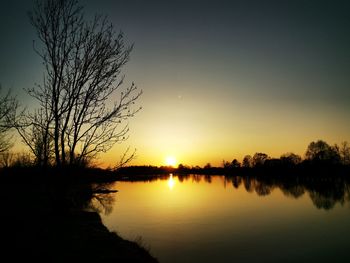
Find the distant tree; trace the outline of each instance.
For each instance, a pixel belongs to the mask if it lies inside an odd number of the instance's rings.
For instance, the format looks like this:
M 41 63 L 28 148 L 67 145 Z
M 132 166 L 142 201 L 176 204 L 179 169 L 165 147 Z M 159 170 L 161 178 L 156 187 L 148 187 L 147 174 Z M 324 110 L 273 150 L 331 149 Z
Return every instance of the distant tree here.
M 241 163 L 236 159 L 235 159 L 231 162 L 230 162 L 223 160 L 223 168 L 229 168 L 227 169 L 237 168 L 241 167 Z
M 185 165 L 181 163 L 181 164 L 178 165 L 178 170 L 182 170 L 181 171 L 185 170 L 189 170 L 192 168 L 190 166 L 186 165 Z
M 180 170 L 184 169 L 184 166 L 181 162 L 178 166 L 178 170 L 179 168 Z
M 301 156 L 298 155 L 293 153 L 286 153 L 282 155 L 281 155 L 280 159 L 284 165 L 296 165 L 300 163 L 301 163 L 302 159 Z
M 269 159 L 269 156 L 267 154 L 258 152 L 259 153 L 255 153 L 252 159 L 253 165 L 255 167 L 259 167 L 264 165 L 265 161 Z
M 208 169 L 212 168 L 212 165 L 209 163 L 207 163 L 204 167 L 204 169 Z
M 15 97 L 11 96 L 11 94 L 9 90 L 4 96 L 0 96 L 0 153 L 6 152 L 10 149 L 12 145 L 11 141 L 11 137 L 9 134 L 10 129 L 13 128 L 16 112 L 16 111 L 18 107 L 18 103 Z M 0 94 L 2 89 L 0 85 Z
M 231 162 L 224 160 L 222 162 L 222 167 L 225 168 L 230 168 L 230 163 Z
M 338 146 L 338 150 L 341 160 L 342 164 L 346 165 L 350 165 L 350 146 L 348 142 L 347 141 L 343 141 L 339 147 Z
M 116 35 L 112 24 L 108 23 L 107 17 L 95 16 L 92 21 L 86 22 L 82 8 L 76 0 L 48 0 L 46 1 L 37 1 L 34 10 L 30 15 L 31 22 L 36 31 L 42 46 L 34 48 L 42 60 L 45 68 L 45 72 L 43 84 L 27 90 L 29 94 L 39 102 L 39 109 L 33 114 L 27 113 L 17 125 L 20 135 L 36 157 L 38 163 L 47 164 L 52 155 L 55 166 L 75 165 L 84 162 L 102 152 L 106 152 L 114 145 L 127 139 L 129 130 L 128 125 L 123 122 L 131 117 L 140 109 L 133 109 L 133 105 L 141 94 L 134 84 L 124 90 L 120 90 L 124 77 L 120 75 L 122 66 L 127 63 L 132 47 L 124 45 L 124 38 L 122 32 Z
M 263 167 L 273 168 L 277 168 L 282 166 L 283 165 L 281 159 L 274 158 L 270 158 L 266 160 L 265 160 L 263 165 L 265 166 Z
M 243 159 L 242 163 L 242 167 L 248 168 L 252 167 L 253 163 L 252 157 L 250 155 L 246 155 Z
M 325 141 L 319 140 L 315 142 L 312 142 L 308 145 L 307 150 L 305 154 L 306 159 L 313 162 L 320 163 L 324 163 L 335 164 L 340 162 L 340 156 L 336 147 L 329 146 Z
M 230 166 L 233 168 L 237 168 L 241 167 L 241 163 L 236 159 L 235 159 L 231 162 Z

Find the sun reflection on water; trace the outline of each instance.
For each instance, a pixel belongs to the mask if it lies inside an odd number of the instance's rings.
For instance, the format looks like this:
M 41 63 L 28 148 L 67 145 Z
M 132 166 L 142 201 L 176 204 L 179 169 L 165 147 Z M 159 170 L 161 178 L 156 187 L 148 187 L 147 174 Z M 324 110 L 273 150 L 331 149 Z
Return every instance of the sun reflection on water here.
M 172 190 L 175 184 L 175 181 L 173 177 L 173 174 L 171 173 L 168 180 L 168 183 L 167 183 L 170 190 Z

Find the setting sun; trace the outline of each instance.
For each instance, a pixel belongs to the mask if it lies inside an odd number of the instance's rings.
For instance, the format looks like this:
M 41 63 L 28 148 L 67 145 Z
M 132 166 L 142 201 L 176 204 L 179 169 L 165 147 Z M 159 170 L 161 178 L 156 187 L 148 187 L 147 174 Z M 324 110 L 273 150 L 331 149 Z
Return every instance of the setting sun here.
M 165 160 L 166 165 L 169 166 L 175 167 L 177 163 L 176 158 L 172 156 L 167 156 Z

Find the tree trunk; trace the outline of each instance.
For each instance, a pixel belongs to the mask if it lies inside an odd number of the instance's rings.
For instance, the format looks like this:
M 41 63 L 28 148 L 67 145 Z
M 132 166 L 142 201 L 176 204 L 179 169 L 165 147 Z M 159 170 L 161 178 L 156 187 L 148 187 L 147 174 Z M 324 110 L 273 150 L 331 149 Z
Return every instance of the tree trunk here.
M 55 126 L 54 137 L 54 141 L 55 147 L 54 145 L 55 151 L 55 156 L 57 168 L 61 166 L 61 162 L 59 148 L 59 121 L 57 115 L 55 118 Z

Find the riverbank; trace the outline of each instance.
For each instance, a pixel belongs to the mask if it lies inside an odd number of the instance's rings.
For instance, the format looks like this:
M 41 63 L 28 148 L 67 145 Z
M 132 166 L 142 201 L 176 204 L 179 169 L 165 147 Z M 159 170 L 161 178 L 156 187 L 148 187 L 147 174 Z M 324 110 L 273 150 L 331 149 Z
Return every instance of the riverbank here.
M 0 261 L 15 262 L 32 260 L 39 262 L 157 262 L 148 251 L 141 247 L 137 243 L 125 240 L 120 237 L 115 233 L 111 232 L 104 226 L 98 213 L 82 209 L 88 200 L 90 194 L 86 190 L 86 185 L 68 183 L 63 180 L 24 179 L 6 178 L 0 177 L 0 202 L 2 210 L 0 221 L 1 244 L 0 249 L 1 253 Z

